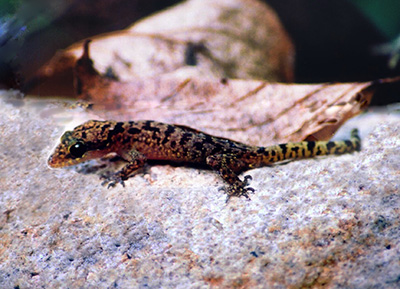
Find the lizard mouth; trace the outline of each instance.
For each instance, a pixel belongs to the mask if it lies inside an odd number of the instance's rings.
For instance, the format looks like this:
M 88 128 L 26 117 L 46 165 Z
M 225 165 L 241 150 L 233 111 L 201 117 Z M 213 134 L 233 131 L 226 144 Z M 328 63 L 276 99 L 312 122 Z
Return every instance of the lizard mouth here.
M 107 154 L 102 151 L 88 151 L 81 156 L 82 157 L 77 157 L 72 155 L 64 150 L 56 150 L 54 153 L 50 155 L 47 161 L 48 166 L 51 168 L 59 168 L 76 165 L 81 163 L 85 161 L 97 158 L 102 157 Z
M 80 162 L 79 159 L 71 159 L 67 158 L 65 159 L 60 157 L 60 155 L 58 155 L 52 154 L 48 159 L 47 163 L 50 168 L 59 168 L 74 165 Z
M 65 166 L 65 164 L 64 164 L 58 160 L 58 161 L 52 156 L 51 155 L 48 159 L 47 163 L 49 167 L 53 168 L 57 168 Z

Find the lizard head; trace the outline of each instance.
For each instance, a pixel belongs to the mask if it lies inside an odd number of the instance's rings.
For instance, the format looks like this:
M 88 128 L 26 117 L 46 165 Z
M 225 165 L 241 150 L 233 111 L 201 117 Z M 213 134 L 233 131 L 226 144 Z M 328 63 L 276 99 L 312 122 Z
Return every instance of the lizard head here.
M 116 129 L 117 122 L 111 121 L 102 121 L 90 120 L 76 127 L 71 131 L 66 131 L 62 136 L 59 143 L 51 155 L 48 160 L 48 165 L 53 168 L 57 168 L 74 165 L 88 160 L 102 157 L 113 151 L 112 146 L 112 136 L 116 134 L 118 130 Z

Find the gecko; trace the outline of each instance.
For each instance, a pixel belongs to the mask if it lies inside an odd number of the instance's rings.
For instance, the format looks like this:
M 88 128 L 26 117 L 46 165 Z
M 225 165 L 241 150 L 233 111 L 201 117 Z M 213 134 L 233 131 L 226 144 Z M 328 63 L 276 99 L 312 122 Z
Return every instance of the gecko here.
M 76 127 L 71 131 L 66 131 L 62 136 L 60 142 L 48 159 L 48 165 L 52 168 L 59 168 L 74 165 L 91 159 L 102 158 L 113 152 L 127 162 L 123 168 L 110 176 L 106 177 L 103 184 L 112 187 L 119 183 L 124 186 L 124 181 L 145 165 L 147 160 L 162 160 L 192 164 L 206 165 L 218 173 L 228 185 L 225 190 L 227 194 L 227 201 L 232 196 L 249 198 L 249 193 L 256 191 L 248 185 L 252 176 L 246 175 L 242 181 L 238 176 L 243 172 L 255 168 L 270 165 L 274 163 L 290 160 L 315 157 L 324 155 L 352 153 L 361 149 L 361 143 L 357 128 L 353 129 L 348 140 L 338 141 L 313 141 L 291 142 L 266 147 L 249 145 L 228 139 L 210 135 L 189 127 L 158 122 L 149 120 L 124 122 L 91 120 Z

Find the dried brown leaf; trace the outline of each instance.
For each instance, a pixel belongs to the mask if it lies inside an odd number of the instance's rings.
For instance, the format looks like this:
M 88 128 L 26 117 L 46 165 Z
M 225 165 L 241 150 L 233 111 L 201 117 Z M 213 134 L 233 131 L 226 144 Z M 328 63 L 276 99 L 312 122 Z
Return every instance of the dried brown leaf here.
M 84 52 L 75 65 L 75 87 L 79 98 L 94 103 L 93 110 L 102 118 L 123 120 L 150 119 L 190 126 L 209 133 L 257 145 L 266 145 L 279 142 L 306 140 L 327 140 L 348 119 L 358 114 L 369 105 L 376 84 L 371 82 L 357 83 L 304 85 L 275 83 L 253 80 L 229 80 L 224 76 L 247 78 L 266 78 L 274 80 L 290 76 L 282 71 L 292 71 L 291 61 L 293 54 L 292 46 L 274 13 L 256 0 L 235 0 L 203 1 L 191 0 L 134 25 L 126 30 L 94 38 L 90 57 L 88 42 L 85 42 Z M 59 55 L 59 60 L 53 61 L 44 71 L 50 75 L 55 71 L 63 71 L 82 53 L 80 43 Z
M 337 84 L 322 84 L 310 85 L 271 83 L 263 81 L 246 80 L 206 79 L 175 74 L 144 78 L 128 82 L 122 82 L 101 76 L 93 67 L 86 44 L 86 50 L 78 62 L 76 71 L 79 95 L 81 99 L 95 103 L 93 108 L 101 118 L 125 120 L 140 119 L 149 119 L 185 125 L 216 135 L 231 138 L 252 144 L 264 145 L 280 142 L 318 139 L 323 140 L 330 139 L 333 133 L 348 119 L 356 115 L 368 106 L 371 100 L 374 86 L 372 82 Z
M 124 30 L 93 37 L 91 56 L 95 63 L 96 70 L 103 74 L 112 71 L 121 81 L 131 81 L 138 77 L 147 77 L 156 76 L 167 73 L 173 73 L 183 68 L 188 68 L 199 76 L 205 77 L 253 79 L 259 79 L 289 82 L 293 80 L 294 47 L 274 11 L 264 3 L 256 0 L 190 0 L 138 22 Z M 81 54 L 82 41 L 60 52 L 41 68 L 36 77 L 44 84 L 39 88 L 42 95 L 47 91 L 47 87 L 61 86 L 62 78 L 73 70 L 73 65 Z M 58 91 L 52 92 L 58 95 L 63 92 Z

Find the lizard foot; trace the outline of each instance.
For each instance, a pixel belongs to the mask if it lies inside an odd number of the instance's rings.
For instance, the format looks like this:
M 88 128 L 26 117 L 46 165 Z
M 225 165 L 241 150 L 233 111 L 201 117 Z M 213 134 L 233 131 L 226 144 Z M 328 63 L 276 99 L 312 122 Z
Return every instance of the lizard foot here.
M 244 186 L 248 186 L 249 184 L 249 180 L 252 180 L 252 176 L 248 175 L 245 175 L 244 178 L 244 182 L 243 180 Z
M 102 186 L 106 186 L 106 184 L 108 189 L 109 189 L 116 186 L 119 182 L 124 188 L 125 186 L 124 180 L 117 174 L 113 175 L 107 175 L 105 174 L 101 176 L 100 179 L 104 179 L 104 180 L 101 184 Z
M 231 197 L 241 197 L 243 196 L 249 200 L 250 200 L 249 194 L 253 193 L 255 192 L 254 188 L 250 187 L 248 187 L 248 180 L 252 179 L 251 178 L 251 176 L 245 176 L 244 180 L 245 181 L 236 183 L 230 186 L 226 189 L 227 197 L 227 202 L 229 201 Z

